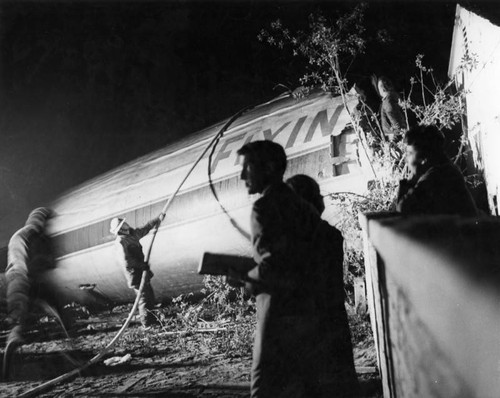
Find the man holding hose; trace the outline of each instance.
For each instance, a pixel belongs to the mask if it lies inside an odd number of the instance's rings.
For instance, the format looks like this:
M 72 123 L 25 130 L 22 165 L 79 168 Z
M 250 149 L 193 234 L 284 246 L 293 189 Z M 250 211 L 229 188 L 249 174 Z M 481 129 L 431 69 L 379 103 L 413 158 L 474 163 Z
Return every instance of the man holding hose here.
M 123 270 L 129 287 L 134 289 L 137 295 L 139 291 L 143 271 L 147 271 L 146 279 L 143 290 L 139 299 L 139 313 L 141 323 L 144 329 L 148 329 L 156 323 L 154 316 L 151 311 L 153 309 L 155 300 L 153 291 L 150 281 L 153 276 L 148 264 L 145 263 L 143 249 L 140 240 L 152 229 L 158 226 L 163 220 L 166 214 L 162 213 L 141 228 L 131 228 L 124 218 L 112 218 L 110 225 L 110 232 L 116 236 L 115 245 L 118 260 Z
M 58 302 L 41 277 L 45 271 L 55 266 L 50 239 L 46 234 L 46 225 L 53 212 L 48 208 L 40 207 L 32 211 L 29 215 L 24 226 L 15 233 L 11 238 L 8 245 L 8 263 L 5 274 L 7 285 L 6 297 L 8 314 L 7 321 L 10 327 L 10 331 L 7 337 L 3 361 L 3 369 L 2 374 L 4 381 L 8 378 L 11 358 L 17 347 L 24 343 L 23 334 L 29 323 L 28 319 L 31 305 L 35 304 L 57 318 L 64 328 L 71 327 L 71 319 Z

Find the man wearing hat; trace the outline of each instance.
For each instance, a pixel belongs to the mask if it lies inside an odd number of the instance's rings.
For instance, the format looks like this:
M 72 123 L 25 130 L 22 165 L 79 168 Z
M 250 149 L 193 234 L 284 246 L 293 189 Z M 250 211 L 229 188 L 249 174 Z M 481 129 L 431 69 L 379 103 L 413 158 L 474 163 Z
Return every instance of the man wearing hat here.
M 153 273 L 149 270 L 149 265 L 145 263 L 144 258 L 143 249 L 140 240 L 153 228 L 159 225 L 166 215 L 162 212 L 160 216 L 152 220 L 140 228 L 131 228 L 124 218 L 112 218 L 110 225 L 110 232 L 116 236 L 115 245 L 118 260 L 123 269 L 128 286 L 133 289 L 138 293 L 142 277 L 143 271 L 148 271 L 144 287 L 139 300 L 139 313 L 142 326 L 146 329 L 150 328 L 155 322 L 155 318 L 151 312 L 155 303 L 154 293 L 150 283 Z
M 58 307 L 50 293 L 40 281 L 40 275 L 46 270 L 54 266 L 50 242 L 45 233 L 46 223 L 52 213 L 50 209 L 41 207 L 34 210 L 30 213 L 24 227 L 18 230 L 11 238 L 8 245 L 8 263 L 5 271 L 7 286 L 7 309 L 8 313 L 7 320 L 11 328 L 7 338 L 3 361 L 3 379 L 7 378 L 8 374 L 10 358 L 17 347 L 23 344 L 24 340 L 22 335 L 26 326 L 29 307 L 31 302 L 36 302 L 57 318 L 63 309 Z M 59 319 L 67 327 L 68 323 Z

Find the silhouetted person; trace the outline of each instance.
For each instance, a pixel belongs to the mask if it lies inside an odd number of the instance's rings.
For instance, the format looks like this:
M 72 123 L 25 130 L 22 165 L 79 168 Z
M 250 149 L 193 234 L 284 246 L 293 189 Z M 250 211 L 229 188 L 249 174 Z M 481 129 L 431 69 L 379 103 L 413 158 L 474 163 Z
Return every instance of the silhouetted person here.
M 382 100 L 380 108 L 380 113 L 381 125 L 383 132 L 388 139 L 392 140 L 401 135 L 407 127 L 406 120 L 403 111 L 398 102 L 399 100 L 399 94 L 396 92 L 392 83 L 387 77 L 383 76 L 378 78 L 377 87 Z
M 463 177 L 459 169 L 449 160 L 444 151 L 444 135 L 434 126 L 418 126 L 410 129 L 405 136 L 407 165 L 410 171 L 410 178 L 401 180 L 398 196 L 397 209 L 400 213 L 411 214 L 454 214 L 466 216 L 473 216 L 477 214 L 477 210 L 471 195 L 467 188 Z
M 316 273 L 314 282 L 316 302 L 315 306 L 321 319 L 322 328 L 318 331 L 317 342 L 314 348 L 317 354 L 318 372 L 318 384 L 315 396 L 319 397 L 350 396 L 354 397 L 358 391 L 358 383 L 354 364 L 353 351 L 347 314 L 345 308 L 345 295 L 343 279 L 343 237 L 339 230 L 322 220 L 315 234 L 314 249 Z M 318 183 L 312 177 L 298 174 L 285 181 L 299 196 L 311 204 L 321 215 L 325 207 Z
M 47 208 L 37 208 L 30 213 L 24 227 L 17 231 L 11 238 L 8 245 L 8 264 L 6 269 L 7 293 L 6 292 L 8 314 L 7 319 L 11 329 L 7 338 L 3 364 L 3 377 L 8 378 L 10 359 L 16 348 L 24 343 L 23 334 L 25 330 L 30 306 L 36 304 L 59 320 L 63 327 L 68 327 L 70 321 L 51 292 L 40 279 L 41 275 L 49 269 L 54 267 L 54 260 L 49 239 L 45 233 L 46 223 L 52 212 Z
M 303 174 L 297 174 L 290 178 L 285 181 L 286 184 L 290 186 L 295 193 L 300 197 L 305 200 L 313 206 L 317 211 L 321 215 L 325 209 L 324 201 L 320 191 L 320 188 L 318 184 L 313 178 Z
M 359 125 L 366 134 L 380 139 L 378 131 L 378 124 L 376 120 L 381 102 L 377 95 L 368 78 L 362 79 L 354 85 L 354 89 L 358 98 L 358 102 L 354 109 L 354 115 L 356 115 L 359 121 Z
M 141 228 L 131 228 L 125 219 L 117 218 L 112 219 L 110 225 L 110 232 L 116 236 L 115 245 L 117 257 L 126 277 L 128 286 L 138 293 L 142 277 L 143 271 L 147 271 L 147 275 L 142 293 L 139 299 L 139 314 L 141 323 L 144 328 L 149 328 L 155 324 L 156 320 L 151 311 L 154 307 L 155 299 L 153 290 L 150 281 L 153 275 L 149 268 L 149 265 L 145 263 L 143 249 L 140 240 L 153 228 L 161 223 L 164 217 L 163 212 L 160 216 L 152 220 Z
M 254 259 L 258 265 L 247 274 L 239 276 L 256 295 L 257 320 L 251 377 L 251 398 L 306 397 L 317 396 L 318 378 L 322 372 L 317 360 L 316 342 L 319 337 L 318 331 L 321 327 L 321 318 L 318 314 L 314 292 L 315 274 L 314 237 L 321 220 L 317 211 L 308 203 L 295 194 L 283 181 L 287 161 L 284 149 L 279 145 L 270 141 L 256 141 L 245 145 L 237 152 L 243 159 L 241 178 L 245 183 L 249 194 L 263 194 L 254 204 L 251 215 L 251 228 Z

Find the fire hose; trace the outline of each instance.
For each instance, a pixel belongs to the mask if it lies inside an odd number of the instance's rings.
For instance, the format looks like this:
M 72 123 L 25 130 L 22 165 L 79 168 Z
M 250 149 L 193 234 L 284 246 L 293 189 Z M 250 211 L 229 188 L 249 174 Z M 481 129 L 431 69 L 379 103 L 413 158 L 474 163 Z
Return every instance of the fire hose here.
M 245 233 L 241 229 L 229 215 L 220 202 L 213 186 L 211 175 L 211 168 L 210 163 L 217 144 L 222 137 L 226 130 L 230 127 L 232 123 L 249 110 L 256 106 L 252 105 L 242 109 L 232 116 L 224 125 L 209 143 L 195 161 L 164 206 L 160 214 L 160 222 L 155 225 L 151 241 L 145 257 L 145 264 L 149 266 L 149 261 L 151 254 L 154 241 L 161 223 L 164 219 L 167 212 L 178 193 L 195 168 L 212 147 L 208 162 L 209 181 L 212 192 L 224 212 L 230 218 L 232 225 L 241 233 Z M 68 380 L 78 375 L 84 370 L 94 364 L 98 363 L 111 349 L 121 337 L 131 321 L 137 309 L 140 297 L 143 291 L 148 272 L 146 269 L 142 274 L 141 282 L 132 308 L 124 323 L 115 336 L 102 351 L 93 357 L 84 364 L 73 370 L 29 390 L 18 396 L 24 398 L 31 397 L 43 392 L 60 383 Z

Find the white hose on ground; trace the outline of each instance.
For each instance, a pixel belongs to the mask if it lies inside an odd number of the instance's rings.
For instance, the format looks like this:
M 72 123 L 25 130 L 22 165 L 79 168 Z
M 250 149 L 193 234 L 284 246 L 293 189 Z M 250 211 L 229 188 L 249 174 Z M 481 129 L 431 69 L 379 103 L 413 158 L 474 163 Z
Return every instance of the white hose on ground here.
M 142 275 L 140 286 L 138 290 L 134 304 L 125 322 L 112 340 L 102 351 L 80 367 L 44 383 L 20 395 L 21 398 L 25 398 L 34 396 L 60 383 L 78 375 L 82 371 L 101 360 L 110 350 L 120 338 L 128 326 L 138 306 L 139 299 L 143 291 L 148 271 L 146 269 Z M 227 122 L 208 144 L 193 164 L 164 206 L 160 214 L 163 216 L 153 230 L 153 235 L 145 259 L 145 263 L 149 265 L 149 261 L 153 245 L 160 224 L 163 220 L 165 215 L 174 199 L 184 184 L 187 179 L 212 146 L 216 143 L 231 124 L 244 113 L 254 106 L 250 106 L 241 110 L 232 117 Z
M 18 396 L 25 398 L 34 396 L 52 387 L 77 375 L 82 371 L 101 360 L 105 356 L 118 340 L 128 326 L 138 306 L 139 298 L 145 284 L 146 279 L 144 277 L 147 272 L 143 272 L 143 273 L 138 293 L 134 302 L 134 304 L 125 322 L 114 338 L 112 340 L 101 352 L 92 358 L 86 363 L 79 367 L 69 372 L 44 383 Z

